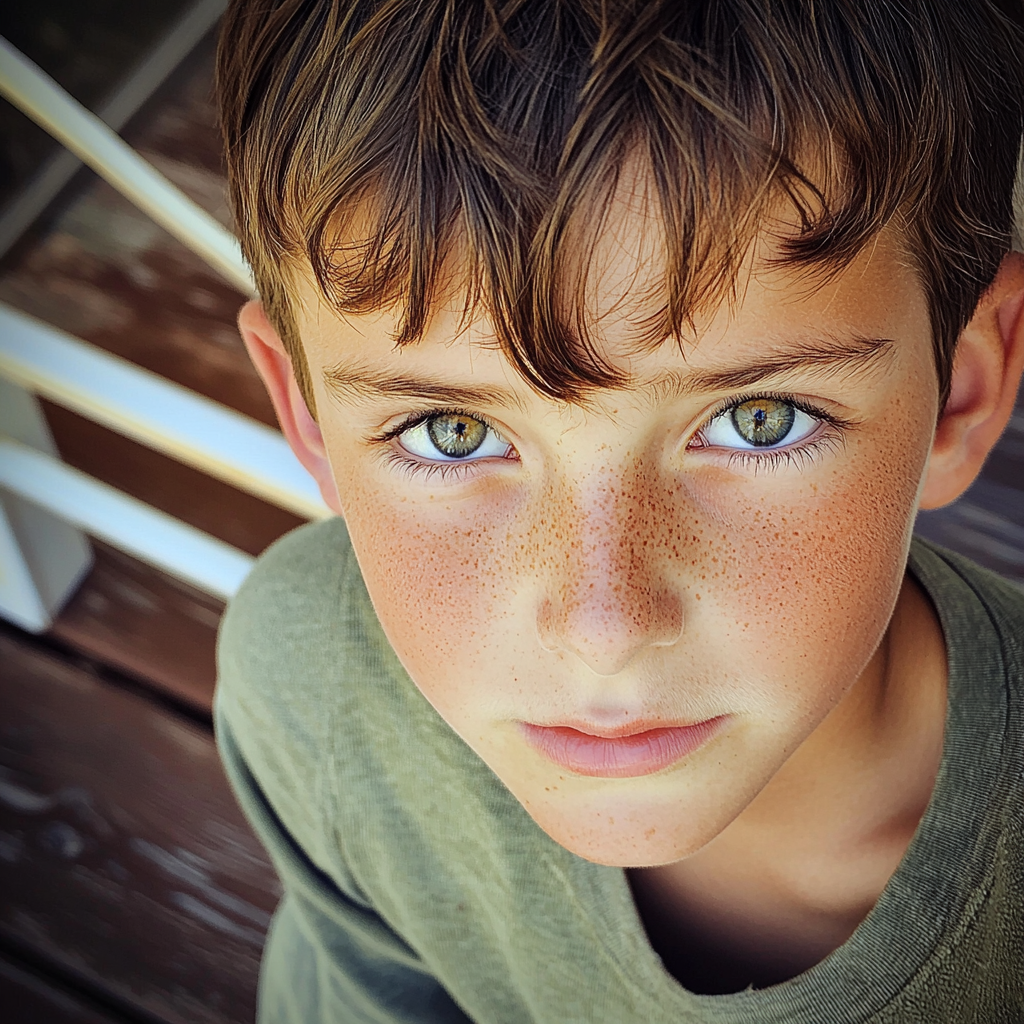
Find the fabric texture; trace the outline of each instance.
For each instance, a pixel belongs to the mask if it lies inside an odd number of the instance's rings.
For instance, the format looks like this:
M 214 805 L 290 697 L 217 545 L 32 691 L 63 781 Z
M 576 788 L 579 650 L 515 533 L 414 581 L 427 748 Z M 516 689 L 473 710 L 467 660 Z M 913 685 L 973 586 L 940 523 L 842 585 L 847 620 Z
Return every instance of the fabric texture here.
M 1024 593 L 962 558 L 915 539 L 909 566 L 938 609 L 949 652 L 949 690 L 943 758 L 932 800 L 901 863 L 871 913 L 846 943 L 808 971 L 771 988 L 717 996 L 694 995 L 672 978 L 648 942 L 623 869 L 594 865 L 559 846 L 539 828 L 493 773 L 435 712 L 405 673 L 378 624 L 340 519 L 294 530 L 265 553 L 225 615 L 220 636 L 216 724 L 222 756 L 240 802 L 272 857 L 286 889 L 265 949 L 260 988 L 259 1024 L 764 1024 L 1011 1024 L 1024 1021 L 1024 652 Z

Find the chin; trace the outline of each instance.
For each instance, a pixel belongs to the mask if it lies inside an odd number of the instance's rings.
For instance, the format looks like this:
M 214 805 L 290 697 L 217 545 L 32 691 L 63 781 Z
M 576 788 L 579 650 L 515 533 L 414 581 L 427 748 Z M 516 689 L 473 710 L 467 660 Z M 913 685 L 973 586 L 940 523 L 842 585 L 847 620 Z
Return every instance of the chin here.
M 625 834 L 621 836 L 606 837 L 598 841 L 588 841 L 587 837 L 563 836 L 550 835 L 553 839 L 576 856 L 599 865 L 617 868 L 653 868 L 683 860 L 697 852 L 704 843 L 680 846 L 674 843 L 646 840 L 641 836 Z
M 670 815 L 654 812 L 648 815 L 610 813 L 577 807 L 568 815 L 564 807 L 545 802 L 544 806 L 526 806 L 527 811 L 542 830 L 556 843 L 585 860 L 605 866 L 620 868 L 656 867 L 682 860 L 696 853 L 713 838 L 717 831 L 714 827 L 697 830 L 678 826 L 672 827 Z

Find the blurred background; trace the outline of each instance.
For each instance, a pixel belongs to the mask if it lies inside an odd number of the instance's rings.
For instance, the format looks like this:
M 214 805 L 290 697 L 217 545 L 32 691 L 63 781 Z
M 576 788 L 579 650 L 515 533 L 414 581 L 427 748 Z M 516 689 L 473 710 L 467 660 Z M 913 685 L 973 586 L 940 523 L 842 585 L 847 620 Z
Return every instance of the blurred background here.
M 0 99 L 0 1019 L 6 1024 L 37 1022 L 219 1024 L 253 1020 L 259 955 L 279 887 L 265 856 L 237 811 L 215 756 L 210 718 L 216 630 L 224 601 L 252 556 L 307 518 L 323 514 L 281 455 L 272 411 L 233 325 L 244 292 L 80 163 L 27 116 Z M 222 225 L 229 225 L 212 87 L 215 30 L 224 0 L 10 0 L 0 8 L 0 34 L 118 132 L 140 155 Z M 952 507 L 921 516 L 918 531 L 979 561 L 1024 587 L 1024 404 L 974 487 Z M 153 391 L 146 375 L 121 379 L 122 394 L 93 394 L 84 382 L 91 370 L 123 364 L 95 362 L 97 349 L 188 390 Z M 189 428 L 215 434 L 225 451 L 204 454 L 178 435 Z M 211 399 L 238 419 L 189 396 Z

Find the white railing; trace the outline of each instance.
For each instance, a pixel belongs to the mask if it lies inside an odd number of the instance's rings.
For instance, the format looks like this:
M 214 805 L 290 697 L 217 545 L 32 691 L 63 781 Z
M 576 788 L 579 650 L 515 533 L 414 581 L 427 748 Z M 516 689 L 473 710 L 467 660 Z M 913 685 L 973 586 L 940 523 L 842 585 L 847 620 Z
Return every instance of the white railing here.
M 329 514 L 313 481 L 293 455 L 281 433 L 191 391 L 77 339 L 0 303 L 0 375 L 16 384 L 252 494 L 308 518 L 319 518 Z
M 237 590 L 252 564 L 250 556 L 100 482 L 72 468 L 53 456 L 9 438 L 0 437 L 0 486 L 57 515 L 63 520 L 225 600 Z
M 43 630 L 86 573 L 91 557 L 81 529 L 223 599 L 232 596 L 253 563 L 252 557 L 61 463 L 34 394 L 47 398 L 231 484 L 307 518 L 323 518 L 331 514 L 280 433 L 0 303 L 0 615 L 31 630 Z M 104 122 L 77 103 L 27 58 L 0 37 L 0 92 L 245 294 L 254 294 L 252 279 L 235 238 L 123 142 Z

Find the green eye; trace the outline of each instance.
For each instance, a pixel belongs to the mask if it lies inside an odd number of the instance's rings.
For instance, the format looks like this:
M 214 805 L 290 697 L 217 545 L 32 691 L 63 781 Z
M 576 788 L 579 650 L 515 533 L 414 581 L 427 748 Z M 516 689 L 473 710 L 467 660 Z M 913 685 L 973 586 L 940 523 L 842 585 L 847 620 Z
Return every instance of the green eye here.
M 444 414 L 428 419 L 427 430 L 430 440 L 439 452 L 452 459 L 463 458 L 474 453 L 482 445 L 488 434 L 488 426 L 479 420 L 464 414 Z
M 512 447 L 496 429 L 478 417 L 457 411 L 433 413 L 420 419 L 411 426 L 394 435 L 401 449 L 427 462 L 456 462 L 469 463 L 496 458 L 510 458 L 513 451 Z
M 745 402 L 734 407 L 731 412 L 732 423 L 738 434 L 748 443 L 757 447 L 777 445 L 791 432 L 796 416 L 796 411 L 793 405 L 786 402 L 768 398 L 760 398 Z

